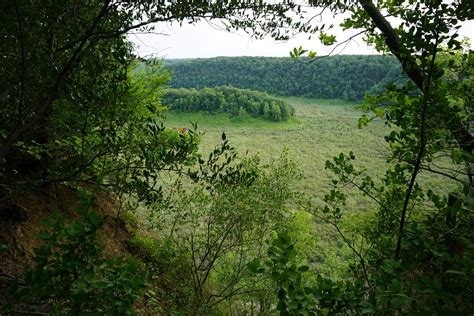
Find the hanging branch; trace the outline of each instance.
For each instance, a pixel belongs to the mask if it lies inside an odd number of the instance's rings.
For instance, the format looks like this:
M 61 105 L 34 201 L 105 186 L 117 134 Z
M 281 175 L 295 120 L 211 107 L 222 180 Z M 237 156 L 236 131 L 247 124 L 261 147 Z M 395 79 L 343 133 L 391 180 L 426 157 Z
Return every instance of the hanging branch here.
M 375 25 L 383 34 L 385 38 L 385 43 L 401 64 L 404 71 L 417 86 L 423 92 L 425 87 L 422 85 L 425 81 L 421 70 L 412 56 L 408 54 L 404 54 L 404 49 L 401 43 L 398 35 L 391 25 L 374 4 L 369 0 L 359 0 L 359 2 L 365 11 L 370 17 Z
M 395 254 L 395 258 L 399 259 L 400 255 L 401 246 L 406 218 L 406 214 L 413 190 L 416 178 L 421 168 L 422 162 L 426 147 L 426 118 L 428 103 L 430 96 L 432 81 L 433 72 L 435 65 L 435 61 L 438 50 L 439 40 L 439 35 L 437 31 L 436 43 L 435 44 L 425 88 L 424 89 L 425 93 L 423 96 L 421 113 L 421 117 L 419 138 L 420 144 L 415 164 L 411 176 L 409 186 L 406 193 L 400 220 L 399 231 Z
M 400 62 L 404 71 L 420 90 L 424 95 L 427 92 L 424 83 L 426 80 L 420 67 L 416 62 L 414 57 L 407 53 L 401 43 L 398 35 L 391 25 L 371 0 L 359 0 L 359 2 L 365 11 L 370 17 L 375 25 L 382 33 L 385 38 L 385 43 L 389 49 Z M 469 128 L 463 125 L 461 121 L 453 118 L 453 119 L 449 121 L 449 128 L 458 143 L 460 148 L 467 153 L 470 154 L 474 151 L 474 136 L 469 132 Z

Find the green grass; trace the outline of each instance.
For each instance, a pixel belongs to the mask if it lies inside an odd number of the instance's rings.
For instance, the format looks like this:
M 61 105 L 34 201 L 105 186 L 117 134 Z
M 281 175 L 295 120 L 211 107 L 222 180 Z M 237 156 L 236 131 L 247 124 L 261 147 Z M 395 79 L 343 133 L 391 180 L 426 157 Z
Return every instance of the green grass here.
M 294 126 L 299 123 L 297 118 L 292 118 L 287 121 L 282 121 L 278 122 L 250 116 L 240 117 L 234 117 L 227 113 L 220 113 L 214 114 L 203 112 L 182 113 L 166 112 L 164 113 L 166 120 L 167 126 L 174 127 L 189 127 L 191 123 L 197 123 L 200 131 L 203 127 L 207 130 L 212 129 L 217 129 L 224 127 L 242 128 L 246 129 L 251 128 L 278 129 Z
M 234 119 L 225 114 L 211 115 L 200 113 L 185 113 L 177 114 L 169 113 L 166 124 L 171 127 L 190 127 L 190 121 L 197 122 L 199 131 L 203 132 L 200 149 L 201 153 L 206 154 L 221 142 L 221 133 L 225 132 L 230 143 L 243 153 L 258 154 L 264 163 L 279 157 L 285 148 L 303 173 L 303 178 L 295 184 L 294 190 L 308 194 L 316 207 L 322 205 L 322 199 L 331 188 L 332 173 L 325 169 L 325 162 L 342 152 L 354 151 L 356 158 L 356 165 L 378 180 L 386 172 L 388 151 L 383 135 L 388 134 L 389 130 L 381 121 L 374 121 L 363 129 L 358 129 L 358 120 L 362 113 L 354 108 L 357 104 L 336 100 L 322 100 L 299 98 L 286 98 L 296 108 L 296 116 L 287 122 L 272 122 L 256 118 Z M 311 236 L 317 240 L 314 249 L 304 249 L 306 255 L 323 258 L 323 262 L 316 267 L 317 271 L 328 277 L 339 277 L 345 273 L 347 262 L 341 259 L 341 253 L 351 253 L 348 249 L 339 245 L 340 240 L 333 228 L 316 220 L 311 228 Z M 355 188 L 347 188 L 347 199 L 345 225 L 352 227 L 364 219 L 358 215 L 374 209 L 375 204 Z M 422 183 L 436 191 L 445 193 L 452 190 L 453 184 L 438 176 L 431 174 L 422 174 L 420 178 Z
M 373 176 L 382 176 L 386 168 L 387 145 L 382 137 L 390 130 L 379 120 L 360 130 L 357 126 L 361 112 L 355 109 L 356 104 L 338 100 L 321 100 L 291 97 L 285 99 L 296 108 L 296 116 L 287 122 L 274 122 L 252 117 L 238 118 L 233 118 L 226 114 L 220 114 L 212 115 L 204 113 L 167 113 L 165 123 L 168 127 L 190 127 L 192 122 L 197 123 L 199 132 L 203 132 L 200 149 L 201 153 L 206 154 L 221 142 L 221 134 L 225 132 L 230 143 L 243 153 L 258 154 L 265 163 L 276 157 L 277 159 L 286 147 L 290 156 L 304 173 L 303 179 L 295 184 L 295 190 L 309 194 L 317 204 L 331 187 L 332 174 L 325 169 L 325 161 L 330 159 L 342 152 L 347 153 L 352 150 L 357 158 L 356 165 L 367 170 L 367 173 Z M 354 190 L 348 197 L 348 208 L 359 208 L 371 205 L 367 199 Z M 431 175 L 424 178 L 424 182 L 429 181 L 431 187 L 443 189 L 446 184 L 445 180 Z

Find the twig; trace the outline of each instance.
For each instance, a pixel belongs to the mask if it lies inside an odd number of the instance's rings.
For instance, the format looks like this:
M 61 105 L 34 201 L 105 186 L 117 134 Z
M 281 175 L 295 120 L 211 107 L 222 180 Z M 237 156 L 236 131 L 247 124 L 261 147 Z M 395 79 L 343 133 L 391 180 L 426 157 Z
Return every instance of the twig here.
M 399 229 L 399 234 L 395 253 L 395 257 L 397 260 L 400 256 L 400 253 L 403 233 L 406 217 L 406 212 L 408 208 L 409 201 L 410 201 L 416 179 L 419 171 L 422 165 L 422 159 L 424 155 L 426 147 L 426 117 L 427 113 L 428 101 L 430 97 L 432 76 L 435 64 L 436 55 L 439 42 L 439 36 L 437 36 L 433 54 L 431 61 L 429 72 L 427 80 L 426 85 L 422 91 L 424 91 L 421 116 L 420 129 L 419 137 L 420 143 L 416 161 L 411 176 L 410 182 L 406 193 L 401 215 Z
M 423 170 L 427 171 L 444 176 L 448 178 L 456 181 L 462 183 L 460 184 L 465 184 L 465 182 L 452 175 L 446 173 L 438 170 L 435 170 L 430 167 L 425 167 L 421 166 L 420 169 Z
M 332 55 L 336 50 L 340 46 L 345 44 L 344 49 L 343 47 L 343 51 L 345 48 L 349 43 L 351 41 L 356 37 L 362 34 L 367 32 L 367 30 L 363 30 L 351 36 L 345 40 L 335 45 L 330 52 L 326 55 L 320 56 L 310 60 L 309 61 L 308 63 L 311 63 L 319 60 L 324 58 L 332 56 Z
M 358 258 L 362 268 L 365 280 L 367 282 L 367 286 L 370 286 L 370 281 L 368 275 L 368 270 L 365 264 L 365 258 L 368 252 L 363 256 L 357 251 L 351 243 L 346 237 L 340 229 L 337 223 L 333 222 L 329 220 L 324 217 L 317 215 L 313 212 L 310 211 L 310 215 L 311 214 L 317 218 L 330 225 L 334 227 L 339 235 L 343 238 L 343 240 Z

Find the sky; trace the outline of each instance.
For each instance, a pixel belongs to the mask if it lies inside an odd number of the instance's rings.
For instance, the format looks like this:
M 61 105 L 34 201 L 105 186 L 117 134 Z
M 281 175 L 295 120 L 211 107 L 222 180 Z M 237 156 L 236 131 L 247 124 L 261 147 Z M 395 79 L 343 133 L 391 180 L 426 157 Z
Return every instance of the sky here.
M 157 24 L 154 33 L 146 34 L 133 32 L 127 35 L 134 44 L 135 52 L 141 57 L 153 57 L 169 59 L 180 58 L 204 58 L 222 56 L 289 56 L 289 52 L 296 47 L 303 46 L 303 48 L 316 51 L 318 55 L 327 55 L 332 49 L 320 44 L 316 38 L 308 40 L 308 35 L 301 34 L 292 38 L 288 41 L 282 42 L 269 38 L 261 40 L 254 39 L 244 32 L 227 32 L 221 26 L 204 21 L 192 24 L 166 23 Z M 342 45 L 332 54 L 376 54 L 375 48 L 367 46 L 360 36 L 346 45 Z M 471 40 L 471 49 L 474 36 L 474 20 L 463 24 L 459 32 L 460 36 L 468 36 Z M 330 32 L 338 37 L 338 41 L 343 41 L 356 32 L 352 30 L 346 31 L 336 29 Z M 340 23 L 331 17 L 325 17 L 333 23 Z

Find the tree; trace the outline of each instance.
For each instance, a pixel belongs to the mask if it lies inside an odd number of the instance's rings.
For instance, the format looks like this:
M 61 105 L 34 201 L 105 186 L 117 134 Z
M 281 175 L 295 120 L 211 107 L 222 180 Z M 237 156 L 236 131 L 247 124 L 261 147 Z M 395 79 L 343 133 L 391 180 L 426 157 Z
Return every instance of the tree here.
M 274 102 L 272 102 L 270 106 L 270 114 L 272 118 L 272 119 L 276 121 L 281 120 L 281 110 L 279 106 L 279 105 Z
M 171 195 L 164 202 L 153 205 L 151 228 L 162 242 L 172 244 L 182 255 L 169 259 L 172 266 L 175 259 L 185 260 L 186 269 L 178 273 L 191 279 L 192 289 L 190 296 L 192 313 L 198 314 L 207 313 L 223 302 L 245 301 L 245 296 L 267 291 L 268 282 L 263 279 L 254 280 L 245 267 L 253 256 L 262 256 L 261 249 L 274 230 L 284 227 L 289 216 L 287 208 L 296 196 L 290 185 L 299 176 L 295 166 L 285 155 L 268 166 L 261 166 L 257 157 L 240 157 L 234 148 L 230 146 L 224 135 L 222 145 L 215 148 L 210 154 L 207 160 L 199 159 L 199 163 L 192 173 L 193 184 L 185 177 L 179 178 L 173 186 L 177 193 Z
M 271 117 L 271 113 L 269 105 L 266 103 L 265 103 L 262 109 L 262 111 L 263 115 L 267 118 L 270 118 Z
M 365 28 L 370 42 L 375 43 L 378 49 L 390 51 L 400 62 L 404 71 L 416 86 L 421 96 L 413 98 L 410 104 L 395 103 L 394 107 L 384 108 L 386 117 L 395 118 L 389 120 L 392 124 L 403 127 L 404 132 L 391 139 L 392 143 L 401 142 L 406 144 L 410 136 L 414 134 L 417 140 L 394 154 L 400 158 L 409 155 L 413 157 L 408 162 L 411 166 L 411 174 L 402 209 L 396 255 L 399 256 L 407 209 L 418 173 L 426 156 L 435 154 L 429 151 L 430 143 L 439 141 L 439 134 L 430 132 L 441 124 L 467 157 L 472 157 L 474 138 L 469 132 L 470 122 L 462 117 L 461 112 L 469 111 L 471 104 L 465 104 L 462 108 L 458 108 L 458 115 L 441 115 L 452 110 L 451 105 L 446 101 L 447 91 L 443 83 L 444 68 L 436 62 L 444 43 L 450 49 L 461 50 L 461 43 L 456 39 L 457 35 L 454 31 L 458 28 L 458 23 L 472 17 L 467 2 L 448 3 L 424 1 L 418 2 L 412 7 L 408 5 L 378 4 L 378 8 L 372 1 L 359 1 L 357 6 L 344 8 L 352 13 L 352 17 L 344 22 L 345 27 Z M 401 25 L 395 30 L 381 12 L 385 11 L 404 20 Z M 466 170 L 468 178 L 472 178 L 470 171 L 471 158 L 464 160 L 468 165 Z M 402 117 L 395 114 L 402 109 L 409 112 Z M 472 180 L 469 180 L 470 191 L 472 195 L 473 185 Z M 372 110 L 381 105 L 373 105 Z
M 353 153 L 341 154 L 325 165 L 336 174 L 332 188 L 325 198 L 326 205 L 314 208 L 307 206 L 319 220 L 331 224 L 354 254 L 354 280 L 363 279 L 362 289 L 367 295 L 360 303 L 358 313 L 471 313 L 474 309 L 472 302 L 473 292 L 460 290 L 472 287 L 472 258 L 474 237 L 468 228 L 472 223 L 473 187 L 472 172 L 474 137 L 472 133 L 472 100 L 457 93 L 461 86 L 468 91 L 472 90 L 468 60 L 472 60 L 472 52 L 463 49 L 456 32 L 460 22 L 473 18 L 471 6 L 467 1 L 447 2 L 438 1 L 393 2 L 363 0 L 354 2 L 336 1 L 309 1 L 310 5 L 321 7 L 336 14 L 347 13 L 351 15 L 341 24 L 345 28 L 360 29 L 369 44 L 373 44 L 380 51 L 394 54 L 410 81 L 402 86 L 389 86 L 383 94 L 367 98 L 366 109 L 374 115 L 370 118 L 363 116 L 361 126 L 377 117 L 385 120 L 386 124 L 395 128 L 386 138 L 391 150 L 390 167 L 382 179 L 374 179 L 355 167 Z M 367 217 L 368 224 L 352 227 L 343 221 L 348 211 L 344 208 L 345 196 L 343 188 L 348 185 L 354 186 L 377 205 Z M 424 188 L 418 180 L 418 175 L 426 169 L 462 184 L 457 192 L 434 192 L 429 188 Z M 313 20 L 290 23 L 288 27 L 311 33 L 319 32 L 323 44 L 334 45 L 337 39 L 328 33 L 328 27 L 311 24 Z M 464 64 L 463 76 L 453 80 L 451 67 Z M 334 305 L 327 306 L 330 312 L 335 312 L 348 301 L 341 297 Z M 439 167 L 438 156 L 448 156 L 453 167 Z M 291 53 L 295 57 L 303 55 L 306 51 L 300 47 Z M 450 62 L 443 58 L 445 52 L 458 57 Z M 395 28 L 391 23 L 392 17 L 399 19 Z M 315 52 L 308 52 L 308 56 L 315 57 Z M 335 45 L 343 45 L 346 40 Z
M 240 105 L 239 110 L 237 116 L 242 117 L 246 116 L 247 114 L 246 110 L 241 106 Z
M 260 116 L 277 121 L 286 120 L 294 114 L 294 108 L 285 101 L 282 101 L 264 93 L 245 89 L 241 89 L 225 86 L 219 86 L 221 87 L 209 88 L 197 91 L 193 89 L 168 89 L 164 92 L 163 99 L 163 104 L 173 111 L 188 111 L 193 112 L 202 111 L 206 111 L 210 113 L 216 113 L 223 112 L 242 117 L 249 113 L 255 116 Z M 266 115 L 266 113 L 274 112 L 274 116 Z M 265 112 L 264 106 L 268 106 L 268 111 Z
M 68 1 L 61 3 L 21 3 L 11 0 L 2 5 L 0 38 L 2 54 L 0 61 L 2 71 L 0 93 L 2 127 L 0 135 L 0 159 L 2 173 L 9 179 L 15 164 L 20 161 L 19 157 L 30 157 L 29 153 L 36 153 L 33 158 L 35 165 L 40 159 L 47 165 L 48 145 L 53 143 L 49 129 L 49 123 L 55 114 L 54 107 L 61 103 L 68 103 L 71 109 L 83 113 L 82 103 L 90 105 L 86 113 L 94 114 L 106 108 L 113 112 L 114 104 L 121 101 L 116 97 L 126 88 L 126 75 L 131 56 L 131 47 L 125 39 L 125 33 L 137 29 L 141 31 L 153 30 L 152 22 L 176 21 L 181 23 L 185 20 L 192 22 L 205 18 L 216 18 L 237 19 L 244 16 L 254 20 L 261 16 L 284 16 L 284 12 L 295 6 L 279 6 L 257 3 L 245 3 L 238 1 L 218 2 L 198 1 L 191 4 L 172 1 L 168 2 L 146 1 L 125 1 L 97 0 L 79 4 L 73 1 Z M 88 102 L 91 100 L 102 100 L 99 102 Z
M 373 87 L 382 81 L 389 83 L 401 81 L 401 68 L 394 56 L 373 55 L 369 58 L 365 56 L 343 55 L 339 56 L 331 56 L 312 62 L 306 57 L 295 60 L 289 57 L 223 57 L 200 59 L 165 61 L 164 67 L 174 73 L 169 83 L 173 88 L 192 88 L 201 89 L 205 87 L 216 87 L 224 85 L 231 85 L 237 88 L 255 90 L 281 96 L 303 96 L 317 98 L 344 98 L 344 91 L 353 95 L 355 99 L 359 100 L 363 99 L 363 92 Z M 333 90 L 326 93 L 325 86 L 330 86 Z M 199 80 L 194 79 L 199 76 Z

